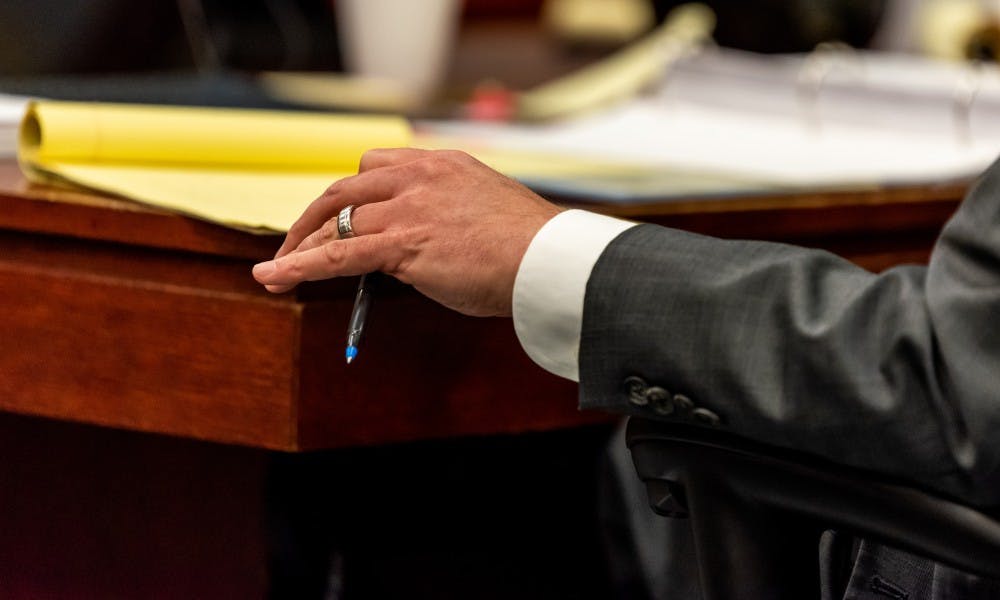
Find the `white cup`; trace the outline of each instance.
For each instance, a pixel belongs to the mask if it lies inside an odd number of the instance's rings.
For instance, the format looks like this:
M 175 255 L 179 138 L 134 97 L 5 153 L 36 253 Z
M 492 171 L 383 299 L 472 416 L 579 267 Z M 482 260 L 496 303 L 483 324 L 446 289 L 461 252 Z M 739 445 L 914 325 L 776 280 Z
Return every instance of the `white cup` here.
M 336 0 L 339 33 L 346 66 L 352 73 L 367 78 L 388 80 L 421 97 L 431 93 L 440 85 L 445 74 L 458 20 L 460 5 L 459 0 Z

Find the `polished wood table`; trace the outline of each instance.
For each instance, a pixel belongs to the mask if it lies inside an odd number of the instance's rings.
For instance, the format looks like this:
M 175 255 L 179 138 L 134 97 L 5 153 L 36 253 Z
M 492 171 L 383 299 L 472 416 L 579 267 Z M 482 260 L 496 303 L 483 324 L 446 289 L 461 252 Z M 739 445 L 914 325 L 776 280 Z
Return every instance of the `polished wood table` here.
M 261 490 L 271 450 L 288 451 L 371 446 L 410 441 L 564 429 L 610 420 L 610 415 L 577 411 L 575 385 L 544 372 L 523 355 L 508 319 L 467 319 L 443 309 L 401 285 L 380 297 L 362 358 L 348 368 L 343 362 L 343 339 L 356 281 L 317 282 L 277 297 L 264 292 L 250 277 L 251 265 L 272 255 L 281 239 L 236 231 L 118 199 L 26 184 L 13 162 L 0 163 L 0 385 L 0 513 L 0 596 L 12 589 L 12 597 L 258 597 L 266 582 Z M 968 187 L 962 182 L 928 186 L 821 191 L 627 205 L 586 204 L 592 210 L 725 237 L 766 239 L 827 248 L 875 271 L 900 262 L 924 262 L 937 233 Z
M 270 296 L 248 274 L 253 263 L 272 256 L 281 239 L 235 231 L 121 200 L 27 184 L 13 163 L 0 164 L 0 328 L 7 346 L 18 350 L 0 355 L 0 410 L 218 442 L 289 451 L 394 442 L 432 437 L 513 432 L 571 426 L 602 418 L 575 409 L 575 386 L 545 373 L 522 354 L 508 319 L 472 319 L 453 314 L 401 287 L 380 299 L 362 358 L 348 368 L 340 352 L 355 281 L 347 280 L 302 286 L 296 293 Z M 597 211 L 727 237 L 770 239 L 828 248 L 872 269 L 925 259 L 936 233 L 963 193 L 965 184 L 802 194 L 625 205 L 590 204 Z
M 13 165 L 0 165 L 0 286 L 6 291 L 0 305 L 0 329 L 6 342 L 19 350 L 0 356 L 0 410 L 225 443 L 288 451 L 385 443 L 436 437 L 540 430 L 592 422 L 603 417 L 575 410 L 575 386 L 545 373 L 523 355 L 508 319 L 471 319 L 453 314 L 399 286 L 380 297 L 361 358 L 348 368 L 343 359 L 343 340 L 356 282 L 348 280 L 306 286 L 282 297 L 268 294 L 250 276 L 251 265 L 273 255 L 281 238 L 243 233 L 113 199 L 26 185 Z

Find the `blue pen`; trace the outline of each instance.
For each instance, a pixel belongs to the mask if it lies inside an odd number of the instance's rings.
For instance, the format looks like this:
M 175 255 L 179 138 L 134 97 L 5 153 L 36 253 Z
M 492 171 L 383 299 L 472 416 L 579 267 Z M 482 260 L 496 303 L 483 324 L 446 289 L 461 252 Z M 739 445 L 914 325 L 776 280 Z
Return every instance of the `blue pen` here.
M 358 355 L 360 342 L 368 315 L 373 301 L 373 291 L 381 276 L 381 273 L 369 273 L 361 276 L 358 287 L 347 333 L 347 342 L 345 354 L 346 361 L 349 365 Z

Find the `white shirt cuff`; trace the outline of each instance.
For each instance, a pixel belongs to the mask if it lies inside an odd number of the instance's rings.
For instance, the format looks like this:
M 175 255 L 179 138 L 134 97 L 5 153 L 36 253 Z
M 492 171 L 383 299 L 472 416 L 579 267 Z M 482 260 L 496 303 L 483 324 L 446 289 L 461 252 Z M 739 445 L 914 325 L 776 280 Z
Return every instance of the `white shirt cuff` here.
M 532 360 L 551 373 L 579 382 L 578 359 L 586 286 L 594 265 L 609 243 L 634 223 L 581 210 L 569 210 L 560 213 L 548 221 L 533 238 L 522 260 L 515 280 L 512 311 L 515 330 L 522 347 Z

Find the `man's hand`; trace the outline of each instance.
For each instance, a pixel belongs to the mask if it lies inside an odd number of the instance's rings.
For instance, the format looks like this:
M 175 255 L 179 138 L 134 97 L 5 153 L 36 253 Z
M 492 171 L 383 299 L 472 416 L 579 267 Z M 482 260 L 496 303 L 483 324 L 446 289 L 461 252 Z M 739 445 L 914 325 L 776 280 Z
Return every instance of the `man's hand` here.
M 408 149 L 369 150 L 361 160 L 359 174 L 336 182 L 308 208 L 290 229 L 274 260 L 256 265 L 252 275 L 271 292 L 285 292 L 303 281 L 382 271 L 395 277 L 449 308 L 474 316 L 507 316 L 511 314 L 513 285 L 520 262 L 535 233 L 560 209 L 516 182 L 496 172 L 463 152 Z M 337 215 L 347 205 L 355 205 L 351 224 L 357 237 L 338 240 Z

